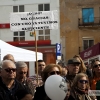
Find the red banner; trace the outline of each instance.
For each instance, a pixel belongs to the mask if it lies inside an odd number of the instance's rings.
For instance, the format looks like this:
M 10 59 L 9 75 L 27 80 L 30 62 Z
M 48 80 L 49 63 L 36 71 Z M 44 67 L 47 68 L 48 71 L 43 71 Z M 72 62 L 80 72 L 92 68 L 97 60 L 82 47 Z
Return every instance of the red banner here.
M 91 47 L 80 53 L 81 58 L 84 60 L 89 58 L 100 54 L 100 43 L 97 44 Z

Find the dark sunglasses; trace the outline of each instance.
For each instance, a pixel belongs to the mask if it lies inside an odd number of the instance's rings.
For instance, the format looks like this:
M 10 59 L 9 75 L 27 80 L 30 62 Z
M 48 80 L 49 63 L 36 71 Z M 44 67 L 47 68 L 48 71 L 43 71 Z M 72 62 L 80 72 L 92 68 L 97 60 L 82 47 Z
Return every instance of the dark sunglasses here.
M 10 73 L 11 71 L 16 72 L 16 68 L 8 68 L 3 70 L 7 71 L 6 72 Z
M 55 74 L 60 75 L 60 71 L 53 71 L 48 74 L 53 75 Z
M 27 74 L 27 72 L 19 72 L 19 74 Z
M 46 66 L 42 64 L 41 64 L 38 66 Z
M 79 66 L 81 64 L 74 63 L 76 64 L 72 64 L 75 66 Z
M 78 82 L 82 83 L 86 83 L 85 84 L 89 82 L 86 80 L 81 80 Z
M 100 64 L 92 66 L 95 68 L 97 68 L 99 65 L 100 67 Z

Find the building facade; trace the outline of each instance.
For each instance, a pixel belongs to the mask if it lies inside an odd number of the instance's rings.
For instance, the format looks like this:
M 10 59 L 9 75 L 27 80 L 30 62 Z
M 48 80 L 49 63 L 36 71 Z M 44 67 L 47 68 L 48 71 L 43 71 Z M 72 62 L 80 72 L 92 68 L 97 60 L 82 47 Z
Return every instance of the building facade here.
M 71 58 L 75 55 L 79 54 L 83 51 L 97 43 L 100 42 L 100 0 L 69 0 L 60 0 L 60 30 L 62 40 L 64 37 L 65 41 L 65 48 L 66 46 L 65 52 L 65 56 L 66 60 L 70 59 Z
M 36 51 L 35 50 L 35 39 L 29 31 L 13 32 L 10 29 L 10 13 L 13 12 L 25 12 L 42 11 L 47 11 L 58 10 L 59 13 L 59 0 L 55 0 L 55 3 L 54 0 L 6 0 L 0 0 L 0 15 L 1 13 L 0 20 L 0 39 L 7 42 L 12 45 L 23 48 L 30 50 Z M 36 31 L 36 35 L 37 45 L 38 46 L 37 51 L 43 53 L 43 57 L 44 61 L 48 64 L 49 63 L 55 63 L 56 61 L 56 43 L 60 43 L 60 28 L 53 30 L 42 30 Z M 60 25 L 57 26 L 60 27 Z M 60 22 L 60 19 L 59 20 Z

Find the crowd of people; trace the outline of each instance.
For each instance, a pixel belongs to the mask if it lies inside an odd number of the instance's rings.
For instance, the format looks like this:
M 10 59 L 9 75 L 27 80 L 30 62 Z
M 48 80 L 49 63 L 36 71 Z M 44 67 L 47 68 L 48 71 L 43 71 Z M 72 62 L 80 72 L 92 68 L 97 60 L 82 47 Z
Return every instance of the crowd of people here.
M 100 100 L 100 97 L 95 94 L 91 95 L 88 94 L 88 91 L 91 90 L 100 90 L 100 61 L 97 59 L 92 61 L 92 63 L 87 66 L 86 67 L 83 61 L 79 55 L 75 55 L 73 58 L 68 60 L 67 63 L 63 63 L 62 61 L 58 62 L 58 64 L 50 64 L 46 65 L 46 63 L 42 60 L 38 60 L 35 64 L 35 70 L 36 74 L 32 76 L 29 76 L 27 75 L 28 71 L 28 67 L 26 63 L 22 61 L 18 61 L 16 62 L 13 56 L 14 55 L 8 54 L 6 55 L 5 55 L 1 64 L 0 71 L 0 100 L 51 100 L 47 95 L 45 91 L 44 86 L 45 83 L 47 78 L 52 75 L 59 75 L 65 79 L 67 87 L 67 91 L 66 96 L 64 100 Z M 38 69 L 37 71 L 36 64 L 38 65 Z M 38 70 L 38 74 L 37 76 L 37 72 Z

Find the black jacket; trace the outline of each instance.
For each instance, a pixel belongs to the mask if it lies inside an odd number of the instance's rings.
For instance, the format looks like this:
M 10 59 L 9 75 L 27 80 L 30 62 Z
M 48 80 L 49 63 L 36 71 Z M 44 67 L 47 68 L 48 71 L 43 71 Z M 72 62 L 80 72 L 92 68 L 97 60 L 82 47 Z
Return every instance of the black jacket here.
M 14 86 L 10 91 L 2 81 L 2 78 L 0 76 L 0 100 L 18 100 L 16 94 L 16 92 L 20 90 L 21 89 L 28 89 L 28 88 L 19 83 L 19 82 L 15 80 L 15 82 Z
M 34 99 L 32 100 L 50 100 L 47 96 L 45 92 L 44 85 L 41 86 L 36 88 L 36 93 L 35 91 Z

